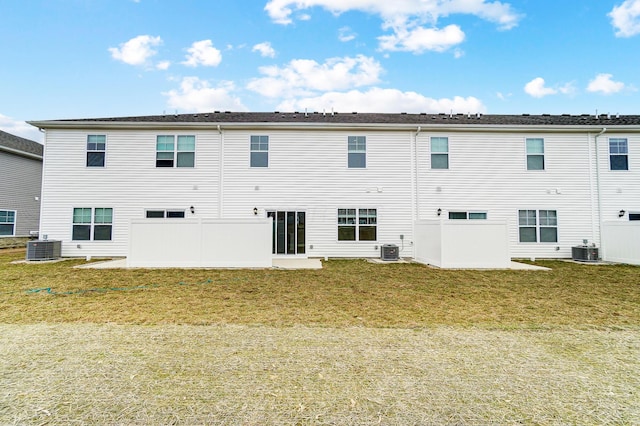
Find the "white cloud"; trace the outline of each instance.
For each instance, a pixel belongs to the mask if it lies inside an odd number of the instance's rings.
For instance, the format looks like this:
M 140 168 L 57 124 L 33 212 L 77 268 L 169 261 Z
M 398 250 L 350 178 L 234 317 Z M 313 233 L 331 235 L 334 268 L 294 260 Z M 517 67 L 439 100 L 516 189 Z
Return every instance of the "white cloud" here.
M 537 98 L 541 98 L 545 96 L 550 95 L 557 94 L 558 90 L 551 88 L 545 86 L 545 81 L 542 77 L 538 77 L 525 84 L 524 91 L 531 96 Z
M 252 51 L 256 51 L 260 53 L 262 57 L 269 57 L 274 58 L 276 54 L 275 50 L 273 48 L 269 42 L 262 42 L 264 43 L 260 43 L 253 46 Z
M 497 23 L 503 29 L 509 29 L 515 26 L 521 17 L 511 9 L 511 5 L 499 1 L 475 0 L 398 0 L 394 1 L 384 0 L 271 0 L 266 4 L 265 9 L 273 21 L 280 24 L 291 24 L 293 10 L 303 10 L 315 7 L 321 7 L 337 15 L 352 10 L 357 10 L 368 13 L 379 15 L 388 23 L 409 17 L 419 18 L 423 21 L 435 23 L 439 17 L 445 17 L 454 14 L 472 14 L 489 21 Z
M 350 27 L 346 26 L 345 27 L 341 27 L 339 30 L 338 39 L 342 42 L 348 42 L 353 40 L 356 38 L 357 34 L 352 31 Z
M 418 27 L 410 29 L 405 27 L 399 27 L 395 29 L 395 34 L 377 37 L 380 42 L 381 50 L 398 51 L 407 51 L 416 53 L 420 53 L 426 50 L 442 52 L 448 49 L 452 46 L 462 43 L 466 37 L 459 26 L 451 24 L 443 29 Z
M 233 95 L 236 86 L 231 82 L 223 82 L 216 87 L 212 87 L 208 81 L 199 79 L 198 77 L 186 77 L 181 80 L 180 89 L 162 93 L 168 98 L 167 104 L 171 109 L 175 109 L 183 111 L 190 111 L 201 112 L 218 110 L 248 111 L 247 107 L 243 105 L 239 98 Z
M 506 30 L 515 27 L 522 16 L 514 11 L 510 4 L 499 1 L 481 0 L 398 0 L 394 1 L 384 0 L 271 0 L 265 5 L 265 10 L 274 22 L 285 25 L 293 22 L 293 12 L 320 6 L 336 15 L 355 10 L 379 16 L 383 22 L 382 29 L 391 30 L 392 34 L 379 37 L 381 50 L 411 51 L 419 53 L 429 50 L 441 52 L 464 40 L 464 34 L 458 25 L 450 25 L 443 29 L 436 27 L 439 18 L 457 14 L 471 15 L 497 24 L 499 29 Z
M 275 98 L 280 97 L 288 98 L 294 96 L 313 96 L 315 92 L 341 90 L 357 87 L 371 85 L 379 82 L 382 69 L 380 63 L 369 57 L 360 55 L 353 57 L 330 58 L 323 65 L 313 60 L 299 59 L 290 61 L 285 67 L 272 66 L 259 68 L 264 77 L 254 79 L 247 84 L 247 88 L 264 96 Z
M 616 30 L 615 36 L 620 37 L 630 37 L 640 33 L 640 0 L 626 0 L 618 6 L 615 6 L 608 15 L 612 19 L 612 24 Z
M 222 56 L 220 51 L 214 47 L 211 40 L 202 40 L 192 43 L 191 47 L 187 49 L 188 54 L 182 64 L 192 67 L 197 67 L 198 65 L 215 67 L 219 65 L 222 60 Z
M 43 142 L 43 134 L 36 128 L 30 125 L 23 121 L 16 120 L 10 117 L 0 114 L 0 129 L 8 133 L 28 139 L 41 143 Z
M 319 96 L 285 100 L 278 105 L 278 110 L 300 111 L 306 108 L 313 111 L 334 110 L 340 112 L 377 112 L 440 113 L 444 112 L 465 113 L 484 113 L 486 109 L 482 102 L 476 98 L 472 97 L 465 98 L 461 97 L 435 99 L 426 97 L 415 92 L 404 92 L 394 89 L 372 88 L 366 91 L 353 90 L 346 92 L 328 92 Z
M 159 36 L 155 37 L 148 35 L 142 35 L 135 37 L 124 43 L 120 44 L 119 48 L 112 47 L 108 49 L 114 59 L 121 61 L 127 64 L 139 66 L 148 64 L 149 59 L 157 53 L 153 48 L 162 44 L 162 40 Z
M 170 61 L 161 61 L 156 64 L 156 68 L 160 70 L 166 70 L 170 67 L 171 63 Z
M 612 80 L 612 74 L 600 73 L 595 78 L 590 81 L 587 87 L 587 91 L 592 92 L 598 92 L 607 95 L 620 92 L 625 89 L 625 84 L 621 82 L 617 82 Z

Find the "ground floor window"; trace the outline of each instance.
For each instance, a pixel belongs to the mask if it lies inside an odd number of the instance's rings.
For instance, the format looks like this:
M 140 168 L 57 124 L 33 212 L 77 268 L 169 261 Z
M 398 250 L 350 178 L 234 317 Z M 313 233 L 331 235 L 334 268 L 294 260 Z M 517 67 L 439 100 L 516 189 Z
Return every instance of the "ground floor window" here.
M 113 208 L 94 208 L 86 207 L 84 208 L 74 208 L 73 217 L 73 223 L 72 240 L 84 240 L 107 241 L 112 240 L 112 224 Z
M 0 210 L 0 236 L 15 236 L 15 226 L 16 212 L 11 210 Z
M 449 211 L 449 219 L 456 220 L 467 220 L 487 219 L 487 212 L 461 211 Z
M 519 242 L 558 242 L 557 210 L 519 210 Z
M 342 208 L 338 210 L 338 241 L 377 241 L 377 209 L 356 209 Z
M 630 212 L 629 215 L 629 220 L 632 221 L 640 221 L 640 212 Z

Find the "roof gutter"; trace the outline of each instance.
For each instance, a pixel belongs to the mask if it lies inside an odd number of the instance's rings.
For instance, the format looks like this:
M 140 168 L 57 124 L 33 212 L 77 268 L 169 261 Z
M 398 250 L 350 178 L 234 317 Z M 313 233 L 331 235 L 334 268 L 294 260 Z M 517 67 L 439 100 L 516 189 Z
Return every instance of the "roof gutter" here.
M 13 154 L 28 158 L 37 160 L 42 161 L 44 156 L 36 154 L 27 152 L 20 150 L 15 149 L 0 145 L 0 151 L 4 151 Z
M 490 124 L 420 123 L 337 123 L 313 122 L 305 121 L 303 117 L 300 122 L 236 122 L 230 121 L 192 122 L 144 121 L 146 122 L 124 121 L 61 120 L 57 121 L 28 121 L 27 123 L 41 129 L 152 129 L 160 130 L 185 128 L 190 129 L 217 130 L 219 125 L 224 125 L 226 129 L 254 129 L 258 128 L 289 129 L 294 130 L 303 128 L 308 129 L 332 130 L 364 129 L 387 130 L 393 131 L 400 130 L 415 130 L 418 125 L 423 129 L 436 129 L 440 131 L 455 131 L 514 132 L 550 131 L 567 133 L 599 131 L 602 127 L 591 125 L 525 125 L 513 124 L 509 125 L 497 124 Z M 640 127 L 633 125 L 615 126 L 616 130 L 633 131 L 640 132 Z

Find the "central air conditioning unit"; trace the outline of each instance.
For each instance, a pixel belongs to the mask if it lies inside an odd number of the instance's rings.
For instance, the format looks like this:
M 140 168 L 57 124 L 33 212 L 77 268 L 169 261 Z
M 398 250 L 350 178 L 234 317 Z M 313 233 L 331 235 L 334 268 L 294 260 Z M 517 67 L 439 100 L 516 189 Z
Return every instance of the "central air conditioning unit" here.
M 27 242 L 26 260 L 31 261 L 53 260 L 61 257 L 61 241 L 51 240 L 36 240 Z
M 384 261 L 392 261 L 399 260 L 399 249 L 397 245 L 391 244 L 385 244 L 381 246 L 381 259 Z
M 572 247 L 572 258 L 574 261 L 587 262 L 597 262 L 599 258 L 599 252 L 598 248 L 594 246 L 589 246 L 584 245 L 580 246 L 576 246 Z

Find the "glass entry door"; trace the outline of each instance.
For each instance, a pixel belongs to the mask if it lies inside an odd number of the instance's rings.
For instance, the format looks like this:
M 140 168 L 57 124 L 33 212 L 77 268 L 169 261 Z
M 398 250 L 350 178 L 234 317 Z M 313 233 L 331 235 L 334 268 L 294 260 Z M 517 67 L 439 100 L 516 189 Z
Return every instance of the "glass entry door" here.
M 273 218 L 272 254 L 287 255 L 305 254 L 305 212 L 295 211 L 267 211 L 267 217 Z

